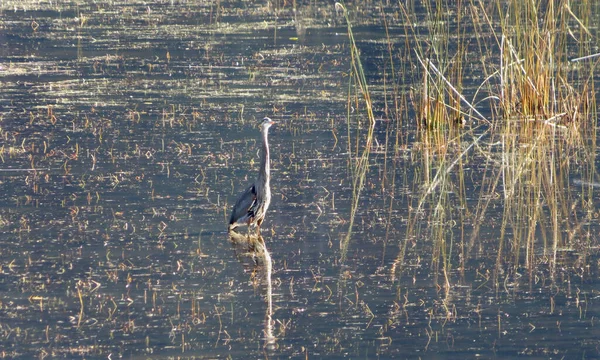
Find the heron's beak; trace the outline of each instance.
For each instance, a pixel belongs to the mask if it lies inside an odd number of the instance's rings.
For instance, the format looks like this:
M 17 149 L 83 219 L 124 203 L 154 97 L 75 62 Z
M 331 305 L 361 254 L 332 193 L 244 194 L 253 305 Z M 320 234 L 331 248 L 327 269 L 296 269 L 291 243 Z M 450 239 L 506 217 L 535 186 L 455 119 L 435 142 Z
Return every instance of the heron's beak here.
M 262 120 L 267 121 L 271 124 L 269 125 L 272 125 L 276 123 L 271 119 L 268 117 L 266 117 Z

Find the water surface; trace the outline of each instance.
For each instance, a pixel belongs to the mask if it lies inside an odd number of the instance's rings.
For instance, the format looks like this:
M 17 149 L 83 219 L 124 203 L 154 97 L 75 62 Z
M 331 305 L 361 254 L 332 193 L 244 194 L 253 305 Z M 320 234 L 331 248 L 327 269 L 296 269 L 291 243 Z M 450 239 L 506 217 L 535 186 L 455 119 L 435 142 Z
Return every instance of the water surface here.
M 372 89 L 377 122 L 368 170 L 349 237 L 358 141 L 364 134 L 358 108 L 350 107 L 351 123 L 347 123 L 350 58 L 345 20 L 331 3 L 283 4 L 279 7 L 249 2 L 86 2 L 64 4 L 8 1 L 0 5 L 0 138 L 0 354 L 7 358 L 57 357 L 76 358 L 473 358 L 477 357 L 600 358 L 598 337 L 599 297 L 598 216 L 566 226 L 576 238 L 553 253 L 540 246 L 531 256 L 536 266 L 525 266 L 525 249 L 515 257 L 521 262 L 496 261 L 504 207 L 500 194 L 487 194 L 492 201 L 482 223 L 471 218 L 482 198 L 488 158 L 475 154 L 449 174 L 456 181 L 434 190 L 448 199 L 445 218 L 433 201 L 417 206 L 425 191 L 427 145 L 419 134 L 417 116 L 409 110 L 401 123 L 390 108 L 390 84 L 407 96 L 418 87 L 418 78 L 403 61 L 407 36 L 400 23 L 389 23 L 390 40 L 381 24 L 378 3 L 356 7 L 354 33 Z M 260 238 L 226 234 L 226 221 L 237 195 L 256 177 L 259 160 L 259 122 L 266 115 L 278 122 L 270 129 L 273 199 Z M 581 179 L 582 171 L 565 174 L 565 190 L 577 220 L 586 216 L 578 196 L 586 190 L 595 205 L 598 198 L 595 182 Z M 397 77 L 390 83 L 388 45 L 394 45 Z M 447 253 L 441 254 L 434 235 L 442 233 Z M 465 84 L 465 92 L 473 95 L 479 80 L 473 74 L 473 84 Z M 590 147 L 591 157 L 580 168 L 596 164 L 596 148 Z M 448 145 L 449 151 L 463 152 L 460 141 Z M 548 235 L 540 227 L 538 244 L 546 241 Z M 512 224 L 507 233 L 519 232 L 520 224 Z

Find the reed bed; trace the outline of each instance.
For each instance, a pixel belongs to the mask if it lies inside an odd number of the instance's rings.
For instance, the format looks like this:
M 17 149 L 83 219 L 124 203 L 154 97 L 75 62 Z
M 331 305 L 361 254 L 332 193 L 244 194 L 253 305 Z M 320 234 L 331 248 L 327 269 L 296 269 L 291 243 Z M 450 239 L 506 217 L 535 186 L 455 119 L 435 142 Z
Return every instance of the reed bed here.
M 593 16 L 596 5 L 582 0 L 576 6 L 567 1 L 438 1 L 381 4 L 381 24 L 387 33 L 389 58 L 384 73 L 384 99 L 372 99 L 383 104 L 383 118 L 387 118 L 384 174 L 381 184 L 388 216 L 386 233 L 394 227 L 392 215 L 396 202 L 397 175 L 407 173 L 398 157 L 403 150 L 411 149 L 418 164 L 411 176 L 403 176 L 404 186 L 421 195 L 411 198 L 404 240 L 400 241 L 400 250 L 391 270 L 392 278 L 402 271 L 406 250 L 425 238 L 433 242 L 432 268 L 442 275 L 441 285 L 449 293 L 452 269 L 464 271 L 465 263 L 482 252 L 495 258 L 495 288 L 500 288 L 499 274 L 518 271 L 523 266 L 531 272 L 539 264 L 548 264 L 553 274 L 561 252 L 575 250 L 585 258 L 594 239 L 590 231 L 596 213 L 593 204 L 593 188 L 596 181 L 595 156 L 597 110 L 595 69 L 598 59 L 594 51 Z M 348 107 L 357 105 L 360 97 L 364 118 L 372 118 L 371 101 L 346 8 L 339 4 L 344 10 L 350 42 L 351 71 Z M 353 174 L 355 200 L 360 194 L 361 165 L 366 164 L 374 121 L 364 121 L 369 132 L 348 135 L 349 166 Z M 497 217 L 499 235 L 492 245 L 481 230 L 488 218 Z M 402 45 L 390 38 L 388 28 L 395 24 L 402 25 L 406 39 Z M 417 126 L 417 140 L 411 143 L 404 133 L 412 126 Z M 418 5 L 426 8 L 426 18 L 416 18 Z M 476 175 L 464 168 L 474 162 L 480 170 Z M 401 91 L 400 82 L 412 82 L 409 92 Z M 351 227 L 341 249 L 348 246 Z M 573 177 L 581 178 L 574 187 Z M 351 218 L 357 209 L 355 201 Z

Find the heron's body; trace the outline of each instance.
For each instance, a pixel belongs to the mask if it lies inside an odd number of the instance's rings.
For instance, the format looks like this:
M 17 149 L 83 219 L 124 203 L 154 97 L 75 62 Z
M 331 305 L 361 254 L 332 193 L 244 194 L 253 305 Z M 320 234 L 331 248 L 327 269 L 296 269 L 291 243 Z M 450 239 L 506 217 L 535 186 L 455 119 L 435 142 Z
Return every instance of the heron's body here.
M 259 230 L 271 201 L 270 182 L 270 159 L 268 139 L 268 129 L 274 123 L 271 119 L 265 118 L 261 126 L 262 142 L 262 150 L 259 174 L 256 181 L 245 190 L 238 199 L 235 204 L 232 211 L 229 223 L 230 230 L 242 225 L 253 226 L 257 226 Z

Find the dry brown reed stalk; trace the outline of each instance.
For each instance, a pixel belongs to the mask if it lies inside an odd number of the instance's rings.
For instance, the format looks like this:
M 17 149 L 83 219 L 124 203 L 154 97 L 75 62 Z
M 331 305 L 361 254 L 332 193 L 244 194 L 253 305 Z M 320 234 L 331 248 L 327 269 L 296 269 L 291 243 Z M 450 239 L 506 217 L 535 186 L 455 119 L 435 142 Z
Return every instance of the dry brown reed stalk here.
M 368 128 L 364 137 L 360 135 L 360 131 L 357 131 L 354 148 L 352 150 L 352 143 L 350 134 L 351 122 L 350 106 L 348 106 L 347 121 L 348 130 L 349 162 L 353 185 L 351 210 L 348 230 L 346 235 L 341 242 L 341 262 L 343 263 L 345 260 L 353 229 L 354 221 L 358 208 L 360 196 L 363 188 L 369 166 L 369 161 L 373 140 L 373 135 L 375 124 L 375 118 L 373 112 L 371 99 L 365 74 L 362 65 L 360 57 L 360 53 L 355 41 L 350 20 L 348 16 L 348 12 L 345 6 L 342 2 L 336 2 L 336 9 L 341 10 L 345 18 L 347 24 L 348 36 L 350 42 L 351 70 L 350 68 L 351 75 L 349 83 L 348 104 L 355 102 L 355 108 L 359 109 L 364 108 Z M 354 85 L 354 95 L 352 95 L 353 85 Z

